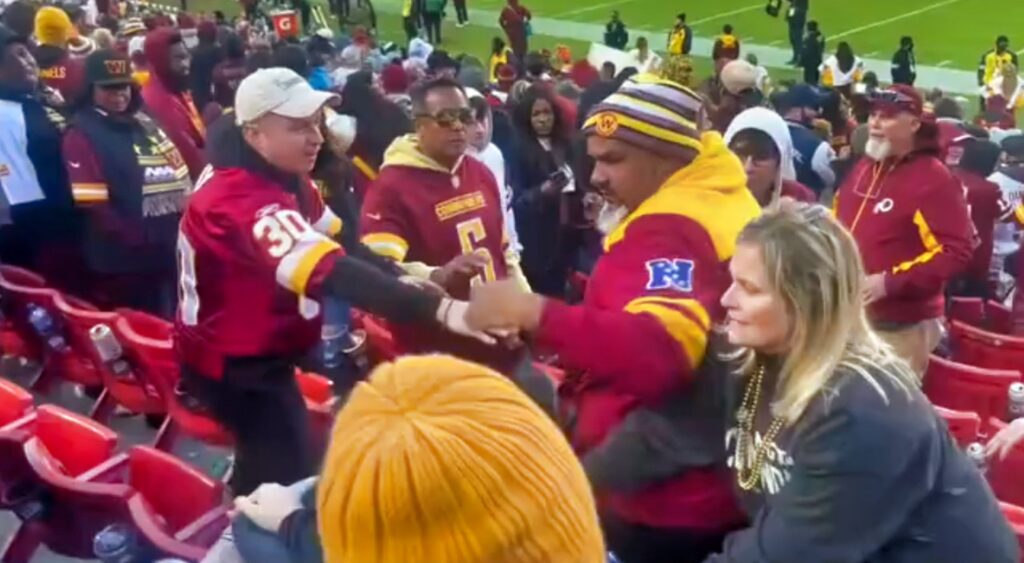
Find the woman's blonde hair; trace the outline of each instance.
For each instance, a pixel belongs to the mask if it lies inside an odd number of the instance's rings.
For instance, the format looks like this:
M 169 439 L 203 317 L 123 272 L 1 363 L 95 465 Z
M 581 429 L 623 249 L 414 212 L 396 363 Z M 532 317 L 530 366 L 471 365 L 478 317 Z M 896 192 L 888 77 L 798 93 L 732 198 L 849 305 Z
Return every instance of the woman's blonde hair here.
M 912 371 L 870 327 L 866 317 L 863 293 L 864 270 L 854 238 L 823 206 L 802 204 L 786 199 L 769 209 L 740 233 L 739 243 L 759 246 L 770 289 L 783 299 L 792 324 L 789 339 L 789 350 L 781 364 L 772 407 L 773 413 L 791 424 L 798 420 L 812 399 L 826 388 L 839 367 L 851 369 L 866 379 L 887 400 L 886 394 L 875 378 L 882 373 L 908 393 L 918 382 Z M 743 376 L 752 374 L 764 360 L 754 350 L 744 349 L 735 354 L 741 361 L 740 372 Z

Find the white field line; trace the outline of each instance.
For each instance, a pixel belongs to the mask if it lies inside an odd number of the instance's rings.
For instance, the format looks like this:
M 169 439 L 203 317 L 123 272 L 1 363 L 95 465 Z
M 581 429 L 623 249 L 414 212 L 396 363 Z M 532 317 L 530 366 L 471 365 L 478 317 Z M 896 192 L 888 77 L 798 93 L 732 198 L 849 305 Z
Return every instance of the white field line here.
M 764 6 L 764 2 L 754 5 L 718 14 L 690 22 L 690 25 L 693 26 L 708 22 L 751 11 L 758 9 L 762 9 Z
M 852 35 L 871 29 L 908 18 L 949 5 L 962 1 L 960 0 L 946 0 L 926 7 L 866 25 L 851 29 L 832 36 L 828 37 L 829 40 L 833 40 L 838 39 Z
M 935 66 L 942 68 L 952 64 L 952 60 L 945 60 L 940 62 Z
M 613 0 L 611 1 L 605 2 L 555 14 L 546 17 L 549 17 L 559 19 L 589 12 L 628 3 L 634 0 Z

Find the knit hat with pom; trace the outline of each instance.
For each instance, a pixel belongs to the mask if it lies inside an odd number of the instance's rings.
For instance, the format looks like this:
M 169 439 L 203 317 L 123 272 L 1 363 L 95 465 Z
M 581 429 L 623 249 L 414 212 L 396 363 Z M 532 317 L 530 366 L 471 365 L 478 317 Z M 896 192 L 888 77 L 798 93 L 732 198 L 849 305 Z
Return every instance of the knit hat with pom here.
M 35 17 L 34 35 L 40 44 L 64 48 L 72 34 L 73 28 L 70 18 L 64 10 L 51 6 L 46 6 L 39 9 Z
M 326 563 L 589 563 L 605 561 L 604 547 L 591 489 L 576 456 L 555 424 L 509 380 L 482 366 L 445 356 L 406 357 L 377 368 L 366 382 L 358 384 L 337 419 L 318 486 L 317 519 Z

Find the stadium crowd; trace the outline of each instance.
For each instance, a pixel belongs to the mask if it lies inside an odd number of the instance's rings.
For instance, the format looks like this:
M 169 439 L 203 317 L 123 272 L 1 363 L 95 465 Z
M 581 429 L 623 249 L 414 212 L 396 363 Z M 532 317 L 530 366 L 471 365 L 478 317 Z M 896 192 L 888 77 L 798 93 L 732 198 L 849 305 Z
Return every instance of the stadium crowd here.
M 205 561 L 536 563 L 1019 562 L 1019 546 L 982 474 L 956 445 L 920 388 L 930 355 L 940 348 L 948 295 L 1003 299 L 1024 273 L 1024 260 L 1014 260 L 1024 209 L 1024 134 L 1015 129 L 1020 86 L 1004 37 L 984 59 L 985 113 L 966 121 L 964 100 L 914 89 L 913 39 L 902 39 L 889 86 L 868 73 L 845 41 L 830 57 L 814 20 L 793 50 L 808 83 L 773 83 L 728 25 L 715 41 L 713 75 L 694 76 L 686 14 L 681 14 L 659 54 L 645 36 L 635 40 L 635 67 L 595 66 L 564 48 L 530 50 L 529 9 L 509 0 L 487 62 L 438 47 L 443 2 L 404 12 L 409 45 L 385 44 L 364 28 L 279 36 L 243 19 L 104 9 L 92 24 L 81 9 L 13 1 L 0 15 L 0 261 L 36 270 L 57 287 L 106 309 L 126 307 L 174 320 L 181 393 L 227 428 L 234 440 L 235 521 Z M 345 398 L 325 453 L 315 451 L 294 367 L 321 370 Z M 354 308 L 384 321 L 404 356 L 366 373 L 358 359 L 365 335 L 350 329 Z M 628 32 L 616 13 L 604 38 L 617 49 L 628 48 Z M 994 457 L 1021 438 L 1016 422 L 989 445 Z M 1014 330 L 1024 335 L 1024 300 L 1013 298 Z M 533 360 L 556 364 L 566 375 L 556 385 Z

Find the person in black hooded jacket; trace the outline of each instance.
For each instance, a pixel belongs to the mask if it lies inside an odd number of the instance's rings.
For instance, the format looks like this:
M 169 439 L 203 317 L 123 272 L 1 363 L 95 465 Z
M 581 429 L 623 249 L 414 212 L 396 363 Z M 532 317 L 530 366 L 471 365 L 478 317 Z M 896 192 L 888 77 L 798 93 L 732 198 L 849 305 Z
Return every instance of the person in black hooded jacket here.
M 73 206 L 66 169 L 56 164 L 62 162 L 60 138 L 66 123 L 63 115 L 55 109 L 59 96 L 40 85 L 37 65 L 29 49 L 27 37 L 18 35 L 4 26 L 0 26 L 0 98 L 4 103 L 0 108 L 0 230 L 0 261 L 36 270 L 48 278 L 49 282 L 67 290 L 75 290 L 78 222 Z

